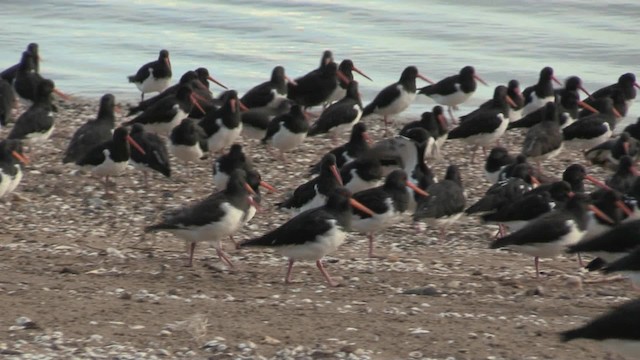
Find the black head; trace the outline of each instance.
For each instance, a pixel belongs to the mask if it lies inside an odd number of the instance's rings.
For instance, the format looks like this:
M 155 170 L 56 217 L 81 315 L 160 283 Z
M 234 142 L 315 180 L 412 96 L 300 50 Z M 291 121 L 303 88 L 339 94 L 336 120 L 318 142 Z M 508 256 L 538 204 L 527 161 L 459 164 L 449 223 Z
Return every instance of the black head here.
M 457 183 L 461 186 L 462 186 L 462 182 L 461 175 L 459 169 L 456 165 L 450 164 L 452 165 L 449 165 L 446 171 L 445 178 L 445 180 L 448 180 L 453 181 Z
M 460 77 L 473 77 L 474 73 L 475 75 L 475 71 L 474 67 L 470 66 L 466 66 L 462 68 L 459 73 Z
M 236 91 L 234 90 L 228 90 L 223 93 L 223 95 L 222 99 L 224 104 L 223 107 L 229 109 L 234 112 L 238 111 L 239 109 L 238 95 Z
M 631 86 L 635 85 L 636 81 L 636 76 L 632 73 L 626 73 L 624 74 L 623 74 L 619 77 L 618 82 L 620 85 L 624 85 L 628 86 L 631 85 Z
M 99 113 L 99 118 L 101 114 L 113 114 L 115 107 L 116 103 L 115 102 L 115 96 L 109 93 L 107 93 L 102 96 L 100 100 Z
M 506 96 L 507 96 L 508 88 L 502 85 L 498 85 L 494 90 L 494 92 L 493 99 L 497 101 L 503 101 Z
M 407 81 L 415 81 L 416 78 L 418 74 L 418 70 L 417 67 L 413 66 L 409 66 L 405 68 L 401 74 L 400 78 L 400 82 Z
M 555 201 L 563 203 L 567 201 L 571 195 L 572 189 L 571 185 L 565 181 L 558 181 L 550 185 L 549 191 L 551 198 Z
M 419 145 L 425 143 L 431 136 L 431 135 L 428 131 L 423 128 L 412 128 L 402 134 L 400 134 L 414 141 Z
M 512 90 L 519 89 L 519 81 L 514 79 L 513 79 L 509 81 L 507 86 L 509 90 Z
M 571 91 L 577 91 L 580 86 L 582 86 L 582 82 L 580 78 L 576 76 L 571 76 L 565 80 L 565 89 Z
M 329 153 L 326 153 L 321 160 L 321 167 L 324 168 L 328 169 L 332 166 L 336 166 L 336 158 L 333 154 Z
M 15 151 L 16 152 L 22 155 L 24 153 L 23 146 L 21 141 L 17 139 L 7 139 L 0 141 L 0 153 L 5 154 L 10 154 Z
M 388 174 L 385 180 L 383 187 L 386 189 L 405 189 L 408 179 L 406 172 L 403 170 L 397 169 Z
M 48 79 L 45 79 L 39 82 L 36 92 L 39 99 L 44 99 L 50 97 L 52 93 L 55 88 L 55 85 L 53 81 Z
M 192 70 L 185 72 L 181 77 L 179 81 L 179 84 L 185 85 L 191 82 L 191 81 L 196 80 L 199 78 L 197 72 Z
M 583 182 L 587 174 L 586 170 L 583 165 L 577 164 L 573 164 L 568 166 L 563 173 L 562 179 L 567 182 L 571 185 L 572 191 L 577 192 L 584 192 L 584 184 Z
M 37 57 L 39 53 L 39 47 L 37 43 L 30 43 L 25 50 L 31 52 L 33 55 Z
M 128 144 L 125 139 L 129 136 L 129 130 L 125 127 L 122 126 L 115 129 L 113 134 L 113 138 L 114 142 L 118 142 L 119 143 L 124 142 Z
M 260 203 L 261 197 L 260 192 L 260 188 L 262 181 L 262 180 L 261 176 L 259 172 L 253 169 L 249 169 L 251 170 L 246 171 L 246 180 L 247 184 L 251 187 L 256 194 L 253 198 L 256 202 L 256 203 Z
M 132 127 L 130 133 L 132 135 L 140 134 L 144 133 L 144 127 L 143 125 L 139 123 L 135 123 Z
M 493 148 L 492 148 L 488 156 L 488 159 L 499 159 L 510 158 L 510 156 L 507 149 L 503 147 L 495 147 Z
M 164 49 L 159 52 L 159 60 L 169 59 L 169 54 L 168 50 Z
M 325 50 L 323 53 L 322 58 L 321 56 L 320 68 L 322 68 L 334 62 L 333 53 L 329 50 Z
M 352 60 L 348 59 L 344 59 L 340 64 L 339 67 L 339 71 L 340 69 L 343 73 L 347 74 L 351 73 L 354 67 L 354 64 Z
M 533 169 L 531 165 L 527 163 L 520 163 L 515 165 L 509 175 L 509 177 L 515 178 L 519 178 L 530 184 L 533 182 Z
M 618 172 L 623 172 L 625 173 L 630 172 L 634 164 L 633 163 L 633 159 L 629 156 L 625 155 L 620 158 L 618 168 Z
M 442 106 L 438 105 L 437 105 L 433 107 L 431 113 L 432 111 L 433 116 L 439 116 L 444 114 L 444 110 Z
M 242 145 L 240 144 L 234 143 L 236 144 L 232 144 L 227 155 L 234 158 L 240 158 L 240 157 L 244 158 L 245 156 L 243 152 Z
M 552 79 L 554 75 L 554 71 L 553 68 L 549 67 L 545 67 L 541 70 L 540 75 L 540 80 L 548 81 Z
M 209 78 L 210 74 L 207 68 L 201 67 L 200 67 L 195 70 L 195 71 L 199 79 L 204 80 L 202 79 L 206 80 Z
M 189 86 L 183 85 L 178 88 L 176 95 L 176 98 L 182 101 L 187 100 L 191 101 L 190 100 L 191 94 L 192 96 L 193 91 Z
M 285 70 L 283 66 L 277 66 L 273 68 L 271 77 L 272 81 L 283 81 L 285 78 Z
M 363 122 L 359 122 L 352 126 L 352 139 L 353 137 L 360 138 L 364 138 L 366 133 L 367 133 L 367 129 L 366 124 L 362 123 Z
M 246 195 L 248 191 L 246 187 L 247 187 L 247 175 L 245 170 L 238 168 L 232 171 L 229 176 L 229 180 L 226 187 L 225 192 L 228 193 L 239 194 Z

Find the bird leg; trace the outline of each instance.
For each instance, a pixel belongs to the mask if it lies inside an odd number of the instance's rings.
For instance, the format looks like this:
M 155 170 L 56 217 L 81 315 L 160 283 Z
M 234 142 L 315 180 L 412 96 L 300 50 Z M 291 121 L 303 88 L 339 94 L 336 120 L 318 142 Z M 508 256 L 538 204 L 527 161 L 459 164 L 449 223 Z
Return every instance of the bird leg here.
M 236 249 L 240 249 L 239 243 L 235 241 L 235 240 L 233 236 L 234 235 L 229 235 L 230 240 L 233 242 Z
M 109 194 L 110 193 L 109 190 L 109 176 L 107 176 L 109 175 L 105 176 L 105 194 Z
M 579 253 L 577 253 L 577 257 L 579 265 L 582 268 L 586 267 L 585 266 L 581 257 L 581 254 Z
M 459 124 L 458 123 L 458 119 L 454 116 L 453 111 L 453 107 L 451 106 L 448 107 L 448 112 L 450 116 L 452 124 L 455 125 Z
M 335 287 L 339 285 L 339 284 L 333 281 L 324 267 L 322 262 L 321 260 L 317 260 L 316 263 L 317 266 L 320 271 L 330 286 Z
M 444 241 L 446 238 L 446 228 L 445 226 L 441 226 L 439 232 L 439 238 L 440 242 L 444 242 Z
M 539 278 L 540 273 L 539 272 L 539 257 L 536 256 L 534 259 L 534 261 L 536 272 L 536 278 Z
M 487 152 L 485 147 L 483 146 L 481 147 L 483 152 L 483 157 L 486 158 L 487 156 Z
M 369 233 L 367 236 L 369 241 L 369 249 L 368 254 L 369 258 L 384 258 L 384 256 L 378 255 L 374 253 L 374 237 L 373 233 Z
M 196 245 L 196 242 L 189 242 L 191 243 L 187 243 L 188 253 L 189 253 L 188 262 L 184 265 L 187 267 L 192 267 L 193 258 Z
M 291 278 L 292 268 L 294 263 L 294 259 L 290 258 L 289 258 L 288 262 L 288 266 L 287 271 L 285 278 L 285 283 L 287 284 L 291 284 L 292 282 Z
M 231 268 L 233 268 L 234 267 L 230 260 L 228 256 L 222 249 L 221 241 L 218 241 L 218 245 L 216 247 L 216 252 L 220 260 L 225 263 L 225 264 Z
M 475 154 L 477 150 L 478 145 L 474 145 L 472 149 L 471 162 L 473 164 L 475 164 Z

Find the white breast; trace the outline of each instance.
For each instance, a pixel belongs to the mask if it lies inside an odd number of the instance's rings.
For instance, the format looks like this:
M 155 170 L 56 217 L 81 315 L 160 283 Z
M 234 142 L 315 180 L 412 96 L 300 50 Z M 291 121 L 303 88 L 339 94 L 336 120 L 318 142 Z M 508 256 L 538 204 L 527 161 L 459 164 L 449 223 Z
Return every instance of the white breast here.
M 191 146 L 183 145 L 178 145 L 170 144 L 170 149 L 174 156 L 179 159 L 186 162 L 193 162 L 197 161 L 202 158 L 204 154 L 201 148 L 197 142 L 196 144 Z
M 149 76 L 141 83 L 135 83 L 137 87 L 141 92 L 146 93 L 157 92 L 161 92 L 166 89 L 169 85 L 171 78 L 157 79 L 153 77 L 151 68 L 149 68 Z
M 392 200 L 389 198 L 384 199 L 388 209 L 386 212 L 379 214 L 375 214 L 374 216 L 366 218 L 360 218 L 360 216 L 354 214 L 352 217 L 352 225 L 351 223 L 352 230 L 362 233 L 373 233 L 381 231 L 389 227 L 398 221 L 401 213 L 394 210 Z
M 26 145 L 34 145 L 45 142 L 51 135 L 53 131 L 55 126 L 52 125 L 49 129 L 43 132 L 36 132 L 28 134 L 25 139 L 21 141 Z
M 184 112 L 177 104 L 173 107 L 177 112 L 169 122 L 160 122 L 144 124 L 144 128 L 148 131 L 153 133 L 165 135 L 170 134 L 174 127 L 178 126 L 188 115 L 186 112 Z
M 403 111 L 408 108 L 415 98 L 416 94 L 407 92 L 401 85 L 397 85 L 400 92 L 400 96 L 396 98 L 393 102 L 386 107 L 382 108 L 377 108 L 373 111 L 377 114 L 384 115 L 394 115 L 399 113 Z
M 530 94 L 532 101 L 523 107 L 521 114 L 522 118 L 523 117 L 535 111 L 540 108 L 544 107 L 547 103 L 555 101 L 555 96 L 551 96 L 544 98 L 538 98 L 534 91 Z
M 296 260 L 318 260 L 328 254 L 335 252 L 344 241 L 347 235 L 341 227 L 337 224 L 337 220 L 329 220 L 332 226 L 329 231 L 321 235 L 316 236 L 313 240 L 300 245 L 296 245 L 284 246 L 276 249 L 277 252 L 289 258 Z
M 439 94 L 435 94 L 428 96 L 439 104 L 447 106 L 456 106 L 465 102 L 472 96 L 474 92 L 464 93 L 460 88 L 459 84 L 456 84 L 457 91 L 452 94 L 446 95 L 444 96 Z
M 114 162 L 109 156 L 109 150 L 105 149 L 103 152 L 105 159 L 101 164 L 92 168 L 91 170 L 95 175 L 100 177 L 111 176 L 116 176 L 122 174 L 126 169 L 128 164 L 128 160 L 121 162 Z
M 237 127 L 230 129 L 223 125 L 221 119 L 217 119 L 216 121 L 219 127 L 218 131 L 208 138 L 208 144 L 210 152 L 216 152 L 221 150 L 231 145 L 240 135 L 243 127 L 241 122 Z
M 481 133 L 462 139 L 464 141 L 468 143 L 473 145 L 477 145 L 485 147 L 489 146 L 496 142 L 505 132 L 508 126 L 509 122 L 508 118 L 505 118 L 501 112 L 497 115 L 501 122 L 498 128 L 493 131 L 494 132 Z
M 283 126 L 281 126 L 279 131 L 275 134 L 271 140 L 271 144 L 282 152 L 286 152 L 295 148 L 301 144 L 305 139 L 307 135 L 307 132 L 299 133 L 293 133 Z
M 201 226 L 192 226 L 179 229 L 166 230 L 173 233 L 188 242 L 212 242 L 224 239 L 238 231 L 238 229 L 242 226 L 245 215 L 245 212 L 232 206 L 230 203 L 224 203 L 220 205 L 225 213 L 223 217 L 214 222 Z
M 544 257 L 554 257 L 565 251 L 566 247 L 578 243 L 582 238 L 586 231 L 581 231 L 573 220 L 569 220 L 565 223 L 570 229 L 568 233 L 555 241 L 546 243 L 533 243 L 526 245 L 512 245 L 508 247 L 531 256 Z

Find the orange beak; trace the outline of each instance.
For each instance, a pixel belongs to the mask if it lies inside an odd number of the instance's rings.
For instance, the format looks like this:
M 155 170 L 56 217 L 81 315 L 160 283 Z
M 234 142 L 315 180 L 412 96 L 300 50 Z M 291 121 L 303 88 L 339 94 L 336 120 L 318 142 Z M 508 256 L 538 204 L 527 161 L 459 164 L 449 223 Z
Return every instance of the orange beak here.
M 607 190 L 611 190 L 611 188 L 607 185 L 605 184 L 601 181 L 589 175 L 587 175 L 586 174 L 585 179 L 591 182 L 595 185 L 599 187 Z
M 613 110 L 613 114 L 614 113 L 616 118 L 621 118 L 623 117 L 618 110 L 615 107 L 611 110 Z
M 285 75 L 285 80 L 289 83 L 295 86 L 296 84 L 297 86 L 297 82 L 294 80 L 286 76 Z
M 61 91 L 55 88 L 54 87 L 53 91 L 55 94 L 68 101 L 72 98 Z
M 356 200 L 352 198 L 351 197 L 350 202 L 351 206 L 371 216 L 375 216 L 376 214 L 370 209 L 361 203 Z
M 337 179 L 338 183 L 342 186 L 344 185 L 340 174 L 335 164 L 330 166 L 331 171 L 336 179 Z
M 353 66 L 352 69 L 353 71 L 357 72 L 357 73 L 371 81 L 373 81 L 372 79 L 359 69 L 357 67 Z
M 240 108 L 241 111 L 248 111 L 249 109 L 248 107 L 243 104 L 240 100 L 238 100 L 238 104 Z
M 266 189 L 270 192 L 277 192 L 276 188 L 264 181 L 260 181 L 259 185 Z
M 563 86 L 562 82 L 561 82 L 553 75 L 552 74 L 551 78 L 555 83 L 561 86 Z
M 623 211 L 626 215 L 627 216 L 631 216 L 633 213 L 631 209 L 621 200 L 617 200 L 619 201 L 616 201 L 615 205 Z
M 515 108 L 519 107 L 518 106 L 510 96 L 506 95 L 505 98 L 507 102 L 511 107 Z
M 640 85 L 636 82 L 635 84 L 634 82 L 634 86 L 639 89 L 640 89 Z
M 629 142 L 626 142 L 626 140 L 623 144 L 623 149 L 625 154 L 628 155 L 630 150 L 630 146 Z
M 27 164 L 29 164 L 29 159 L 25 156 L 14 150 L 11 153 L 14 158 L 26 165 Z
M 200 104 L 199 105 L 198 98 L 199 96 L 194 93 L 191 93 L 190 98 L 193 105 L 196 106 L 203 114 L 207 113 L 205 111 Z
M 531 177 L 532 185 L 537 187 L 538 186 L 542 183 L 536 178 L 537 177 L 531 176 Z
M 595 114 L 598 114 L 599 112 L 598 110 L 594 108 L 590 105 L 582 101 L 580 101 L 579 100 L 578 105 L 587 110 L 590 111 Z
M 579 85 L 579 89 L 583 92 L 590 98 L 592 99 L 592 97 L 590 93 L 581 85 Z
M 212 77 L 210 76 L 207 77 L 208 80 L 213 82 L 226 90 L 228 90 L 228 88 L 224 85 Z
M 482 78 L 475 74 L 474 73 L 473 77 L 480 82 L 486 86 L 488 86 L 488 85 Z
M 337 70 L 336 73 L 338 77 L 339 77 L 341 81 L 347 84 L 348 84 L 352 81 L 342 72 L 343 71 Z
M 248 193 L 252 195 L 256 195 L 255 191 L 251 187 L 249 184 L 245 182 L 244 184 L 244 188 L 246 189 Z
M 368 144 L 371 144 L 372 143 L 372 139 L 368 133 L 366 132 L 365 131 L 362 135 L 365 140 Z
M 446 119 L 444 115 L 443 114 L 439 114 L 437 117 L 438 120 L 443 128 L 444 129 L 446 130 L 448 127 Z
M 411 182 L 407 180 L 406 185 L 415 192 L 421 195 L 422 196 L 429 196 L 429 194 L 425 191 L 421 189 Z
M 609 222 L 607 223 L 613 224 L 615 223 L 610 217 L 595 206 L 591 204 L 587 206 L 596 216 L 604 221 Z
M 146 155 L 146 153 L 142 147 L 129 135 L 127 135 L 126 139 L 129 144 L 134 147 L 137 151 L 143 155 Z
M 431 84 L 435 84 L 435 82 L 423 75 L 418 73 L 417 76 L 419 78 Z

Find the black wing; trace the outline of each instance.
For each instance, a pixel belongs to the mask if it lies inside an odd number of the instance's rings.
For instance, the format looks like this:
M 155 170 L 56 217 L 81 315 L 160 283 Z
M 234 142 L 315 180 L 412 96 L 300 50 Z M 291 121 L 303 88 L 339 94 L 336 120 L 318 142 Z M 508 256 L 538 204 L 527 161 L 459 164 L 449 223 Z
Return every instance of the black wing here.
M 439 218 L 456 214 L 461 213 L 464 209 L 466 202 L 463 189 L 453 181 L 445 180 L 439 183 L 436 183 L 427 188 L 428 196 L 418 204 L 414 217 L 415 220 L 426 218 Z
M 218 192 L 200 201 L 193 205 L 185 207 L 169 215 L 161 222 L 157 224 L 146 227 L 144 232 L 167 229 L 178 229 L 187 228 L 191 226 L 203 226 L 219 220 L 226 214 L 220 205 L 226 201 L 226 195 L 222 192 Z
M 389 209 L 389 205 L 386 200 L 391 196 L 381 187 L 377 187 L 358 192 L 353 194 L 353 198 L 367 207 L 377 214 L 381 214 L 387 212 Z M 359 210 L 354 208 L 353 213 L 361 218 L 370 218 L 370 215 Z
M 309 136 L 312 136 L 328 132 L 333 128 L 343 124 L 347 124 L 353 121 L 357 117 L 358 111 L 355 107 L 357 105 L 355 101 L 340 101 L 331 105 L 325 110 L 322 113 L 316 122 L 311 127 L 308 133 Z
M 318 177 L 317 177 L 297 187 L 291 196 L 283 202 L 276 204 L 279 208 L 293 209 L 300 208 L 314 198 L 316 194 L 316 188 L 318 181 Z
M 272 90 L 273 88 L 270 81 L 268 81 L 258 85 L 254 87 L 244 94 L 240 100 L 243 104 L 249 108 L 252 108 L 266 106 L 273 98 Z
M 553 211 L 542 216 L 530 222 L 522 229 L 498 239 L 491 244 L 491 248 L 499 248 L 511 245 L 525 245 L 530 244 L 552 242 L 569 233 L 570 229 L 567 223 L 568 217 L 559 211 Z
M 111 127 L 100 123 L 98 123 L 93 120 L 82 125 L 73 135 L 66 150 L 65 155 L 63 159 L 63 163 L 74 162 L 78 160 L 85 154 L 94 147 L 109 141 L 112 137 Z
M 363 117 L 368 115 L 374 112 L 378 108 L 383 108 L 389 105 L 396 99 L 401 95 L 399 87 L 398 89 L 399 83 L 395 83 L 386 87 L 378 93 L 372 102 L 364 108 L 363 113 Z
M 458 91 L 455 85 L 458 80 L 458 75 L 452 75 L 441 80 L 435 84 L 424 87 L 419 90 L 419 94 L 423 94 L 429 96 L 436 94 L 444 96 L 452 94 Z
M 579 120 L 564 128 L 563 133 L 564 140 L 581 139 L 585 139 L 598 137 L 606 132 L 607 128 L 603 121 L 601 121 L 594 119 L 585 119 L 583 120 Z

